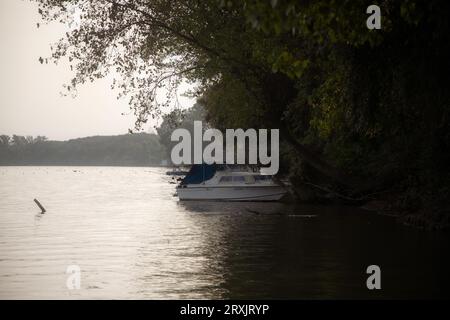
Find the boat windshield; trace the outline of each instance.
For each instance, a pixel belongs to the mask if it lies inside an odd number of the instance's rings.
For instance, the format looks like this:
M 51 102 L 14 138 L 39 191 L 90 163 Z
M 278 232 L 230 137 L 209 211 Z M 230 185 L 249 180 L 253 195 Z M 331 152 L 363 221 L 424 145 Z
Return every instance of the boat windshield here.
M 243 176 L 223 176 L 222 178 L 221 176 L 220 183 L 240 182 L 245 182 L 245 177 Z
M 193 164 L 190 170 L 182 181 L 181 184 L 199 184 L 212 178 L 216 172 L 216 165 L 200 164 Z
M 220 183 L 227 183 L 232 182 L 232 177 L 230 176 L 223 176 L 222 178 L 221 176 Z

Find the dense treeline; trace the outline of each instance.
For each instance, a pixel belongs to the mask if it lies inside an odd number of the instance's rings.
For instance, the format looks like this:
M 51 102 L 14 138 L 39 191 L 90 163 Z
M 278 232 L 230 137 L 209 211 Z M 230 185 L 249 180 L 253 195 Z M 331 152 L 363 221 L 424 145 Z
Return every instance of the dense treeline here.
M 164 149 L 161 145 L 157 136 L 153 134 L 138 133 L 114 136 L 97 136 L 74 139 L 66 141 L 50 141 L 41 136 L 34 138 L 30 136 L 26 137 L 14 135 L 11 137 L 4 135 L 0 136 L 0 165 L 66 165 L 97 166 L 143 166 L 160 165 L 164 155 Z
M 205 121 L 205 112 L 204 108 L 201 104 L 197 103 L 194 106 L 188 109 L 176 109 L 168 113 L 163 116 L 163 120 L 159 127 L 156 129 L 161 143 L 164 147 L 165 152 L 165 156 L 167 159 L 171 159 L 171 151 L 174 146 L 179 142 L 177 141 L 172 141 L 171 136 L 174 129 L 178 128 L 182 128 L 187 129 L 190 133 L 192 138 L 194 135 L 194 121 Z M 191 139 L 191 151 L 194 148 L 193 139 Z M 194 161 L 192 155 L 191 161 Z
M 363 0 L 341 1 L 255 0 L 203 1 L 177 0 L 129 1 L 74 1 L 82 13 L 79 27 L 70 32 L 54 49 L 52 58 L 56 60 L 68 56 L 75 74 L 68 91 L 86 81 L 101 77 L 113 69 L 117 76 L 115 85 L 131 96 L 130 104 L 136 115 L 138 128 L 151 116 L 158 116 L 169 101 L 158 100 L 157 89 L 165 86 L 170 96 L 183 78 L 198 83 L 195 94 L 205 107 L 207 119 L 212 126 L 220 128 L 280 128 L 282 140 L 282 174 L 289 176 L 298 195 L 302 197 L 307 193 L 315 197 L 324 194 L 357 203 L 375 199 L 388 200 L 390 207 L 405 213 L 405 220 L 419 224 L 440 227 L 449 225 L 450 174 L 448 168 L 450 157 L 450 92 L 449 3 L 443 0 L 379 1 L 382 18 L 380 31 L 366 28 L 366 8 L 374 2 Z M 42 17 L 48 21 L 69 19 L 66 14 L 74 4 L 53 0 L 40 0 Z

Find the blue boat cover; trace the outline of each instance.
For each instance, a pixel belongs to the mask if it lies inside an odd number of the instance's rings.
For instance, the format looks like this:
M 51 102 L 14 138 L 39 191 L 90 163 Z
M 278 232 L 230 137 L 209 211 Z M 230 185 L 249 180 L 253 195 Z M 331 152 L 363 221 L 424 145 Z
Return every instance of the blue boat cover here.
M 210 165 L 206 164 L 194 164 L 188 173 L 182 181 L 182 184 L 186 185 L 187 184 L 199 184 L 212 178 L 216 172 L 216 165 L 214 164 Z

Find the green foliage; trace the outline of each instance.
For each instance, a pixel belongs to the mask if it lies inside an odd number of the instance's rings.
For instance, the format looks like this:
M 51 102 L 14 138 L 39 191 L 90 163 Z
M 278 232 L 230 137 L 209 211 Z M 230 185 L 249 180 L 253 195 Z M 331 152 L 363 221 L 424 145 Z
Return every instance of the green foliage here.
M 170 160 L 171 156 L 170 154 L 172 149 L 178 142 L 171 141 L 171 136 L 173 131 L 178 128 L 182 128 L 186 129 L 191 133 L 191 137 L 193 136 L 194 126 L 194 121 L 204 121 L 205 119 L 204 108 L 200 103 L 196 103 L 192 108 L 181 110 L 183 109 L 175 109 L 169 113 L 163 115 L 163 120 L 160 126 L 156 129 L 158 134 L 159 140 L 164 149 L 165 158 Z

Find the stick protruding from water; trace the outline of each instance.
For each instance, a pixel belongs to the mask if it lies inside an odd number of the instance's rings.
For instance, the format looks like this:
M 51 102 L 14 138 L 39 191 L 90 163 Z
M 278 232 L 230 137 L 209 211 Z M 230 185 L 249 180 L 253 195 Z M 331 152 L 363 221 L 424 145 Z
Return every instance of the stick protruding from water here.
M 34 201 L 41 210 L 41 213 L 45 213 L 46 211 L 45 209 L 37 199 L 34 199 Z

